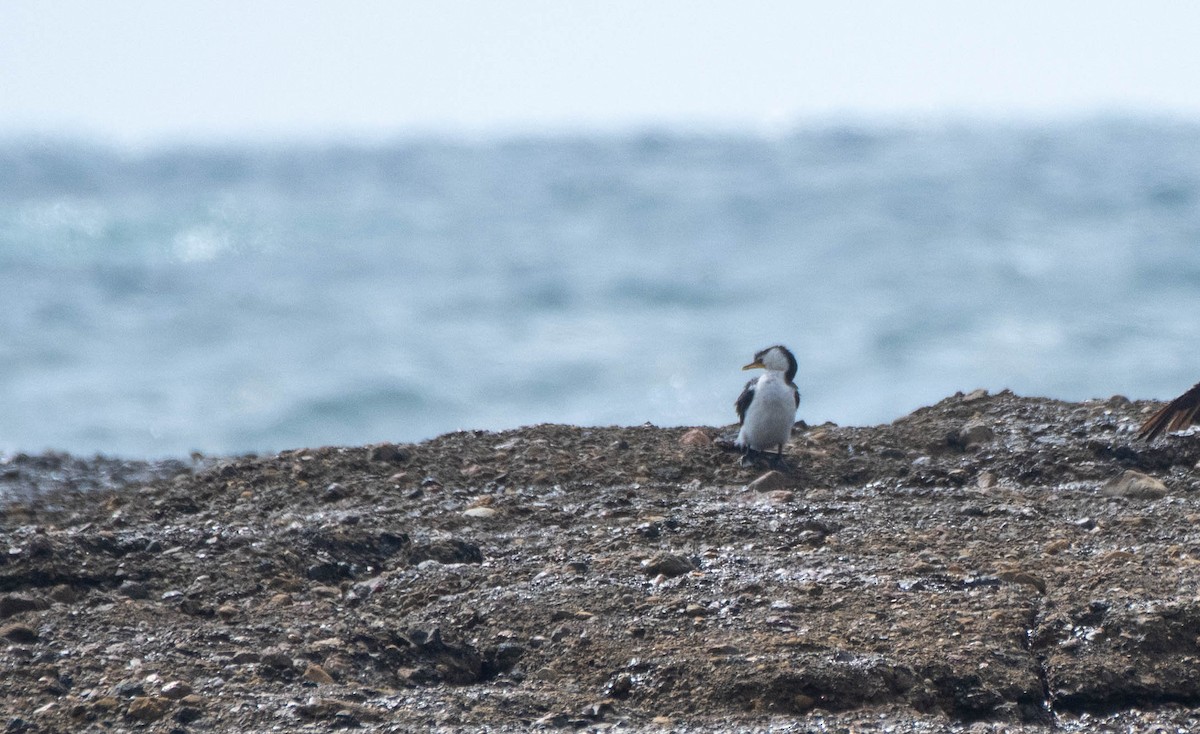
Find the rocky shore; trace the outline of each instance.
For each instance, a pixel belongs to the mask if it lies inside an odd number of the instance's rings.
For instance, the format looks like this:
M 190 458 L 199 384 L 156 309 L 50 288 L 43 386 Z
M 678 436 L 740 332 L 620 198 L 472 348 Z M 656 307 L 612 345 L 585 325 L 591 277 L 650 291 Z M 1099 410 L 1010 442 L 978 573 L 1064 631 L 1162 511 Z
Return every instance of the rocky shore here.
M 50 455 L 5 457 L 0 467 L 0 728 L 7 732 L 443 730 L 882 731 L 1200 731 L 1200 439 L 1184 436 L 1139 443 L 1133 431 L 1156 404 L 1117 398 L 1077 403 L 975 391 L 876 427 L 796 426 L 784 467 L 741 466 L 718 428 L 586 428 L 544 425 L 503 432 L 459 432 L 414 445 L 300 449 L 276 455 L 154 464 Z

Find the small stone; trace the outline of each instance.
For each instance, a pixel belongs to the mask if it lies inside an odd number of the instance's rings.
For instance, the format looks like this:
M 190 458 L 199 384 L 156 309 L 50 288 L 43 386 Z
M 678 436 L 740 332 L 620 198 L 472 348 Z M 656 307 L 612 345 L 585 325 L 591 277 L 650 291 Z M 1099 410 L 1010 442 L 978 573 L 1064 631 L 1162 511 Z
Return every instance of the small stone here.
M 711 446 L 713 441 L 707 432 L 698 428 L 694 428 L 684 433 L 679 442 L 685 446 L 700 447 Z
M 140 696 L 133 699 L 127 710 L 127 717 L 146 722 L 150 722 L 158 720 L 167 712 L 168 702 L 166 698 L 156 697 Z
M 220 606 L 217 610 L 217 614 L 224 622 L 229 622 L 238 616 L 239 610 L 234 604 L 226 603 Z
M 977 479 L 977 486 L 982 489 L 989 489 L 995 486 L 997 482 L 997 479 L 995 474 L 989 471 L 985 471 L 980 473 Z
M 499 513 L 496 509 L 489 507 L 473 507 L 462 512 L 463 516 L 475 519 L 490 519 L 496 517 Z
M 332 684 L 335 682 L 328 672 L 318 664 L 310 663 L 306 668 L 303 675 L 304 680 L 319 684 Z
M 241 665 L 252 664 L 260 662 L 261 656 L 259 653 L 251 651 L 243 650 L 234 654 L 231 660 L 232 664 Z
M 702 605 L 694 603 L 689 603 L 685 609 L 685 615 L 693 617 L 698 617 L 705 616 L 707 609 Z
M 165 697 L 169 699 L 176 700 L 184 698 L 192 693 L 192 688 L 190 684 L 182 680 L 174 680 L 163 685 L 160 692 Z
M 1133 470 L 1127 470 L 1118 477 L 1111 479 L 1101 487 L 1101 495 L 1111 497 L 1122 497 L 1136 499 L 1158 499 L 1166 496 L 1168 491 L 1166 485 L 1156 478 Z
M 698 568 L 690 559 L 674 554 L 658 554 L 644 563 L 643 570 L 648 576 L 655 576 L 662 575 L 668 577 L 676 577 L 690 572 Z
M 38 635 L 35 629 L 26 624 L 20 623 L 13 623 L 0 627 L 0 637 L 19 643 L 32 643 L 37 641 Z
M 786 488 L 787 480 L 784 474 L 777 471 L 772 470 L 760 476 L 748 485 L 748 489 L 758 492 L 769 492 Z

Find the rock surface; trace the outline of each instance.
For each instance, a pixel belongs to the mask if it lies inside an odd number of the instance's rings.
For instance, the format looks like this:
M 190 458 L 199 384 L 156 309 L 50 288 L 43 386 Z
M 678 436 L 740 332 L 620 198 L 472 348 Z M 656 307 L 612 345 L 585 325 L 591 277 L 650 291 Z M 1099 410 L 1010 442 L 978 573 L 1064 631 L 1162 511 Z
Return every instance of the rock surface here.
M 9 490 L 0 521 L 0 724 L 9 731 L 289 731 L 355 727 L 375 731 L 565 728 L 582 729 L 956 731 L 1200 730 L 1200 440 L 1174 436 L 1148 444 L 1132 438 L 1137 425 L 1155 405 L 1121 398 L 1077 403 L 978 392 L 952 397 L 882 427 L 798 427 L 773 488 L 747 489 L 764 472 L 714 441 L 684 440 L 688 429 L 538 426 L 511 431 L 453 433 L 416 445 L 302 449 L 270 456 L 155 464 L 27 455 L 0 460 L 0 491 Z

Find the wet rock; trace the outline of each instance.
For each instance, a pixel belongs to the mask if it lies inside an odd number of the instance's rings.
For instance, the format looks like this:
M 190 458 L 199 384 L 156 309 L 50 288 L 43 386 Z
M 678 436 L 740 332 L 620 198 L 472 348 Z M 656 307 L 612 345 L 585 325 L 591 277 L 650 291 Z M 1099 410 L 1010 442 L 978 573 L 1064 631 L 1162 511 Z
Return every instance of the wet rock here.
M 696 570 L 697 566 L 690 559 L 674 554 L 657 554 L 643 563 L 643 571 L 646 575 L 653 576 L 663 575 L 669 578 L 679 576 Z
M 1166 485 L 1156 478 L 1134 470 L 1126 470 L 1120 476 L 1112 478 L 1101 487 L 1101 495 L 1112 497 L 1122 497 L 1136 499 L 1158 499 L 1166 496 L 1168 492 Z

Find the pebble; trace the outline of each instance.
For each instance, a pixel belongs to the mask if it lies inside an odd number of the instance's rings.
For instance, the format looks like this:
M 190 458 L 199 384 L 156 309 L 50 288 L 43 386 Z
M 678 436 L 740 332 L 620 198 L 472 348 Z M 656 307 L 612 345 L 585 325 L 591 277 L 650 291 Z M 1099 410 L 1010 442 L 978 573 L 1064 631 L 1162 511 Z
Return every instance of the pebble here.
M 474 507 L 466 510 L 462 513 L 465 517 L 477 519 L 490 519 L 496 517 L 499 513 L 496 509 L 489 507 Z
M 712 445 L 713 441 L 707 432 L 698 428 L 694 428 L 684 433 L 679 442 L 684 446 L 703 447 Z
M 1121 497 L 1137 499 L 1158 499 L 1166 496 L 1168 491 L 1166 485 L 1156 478 L 1133 470 L 1127 470 L 1119 476 L 1109 480 L 1101 488 L 1101 495 L 1109 497 Z

